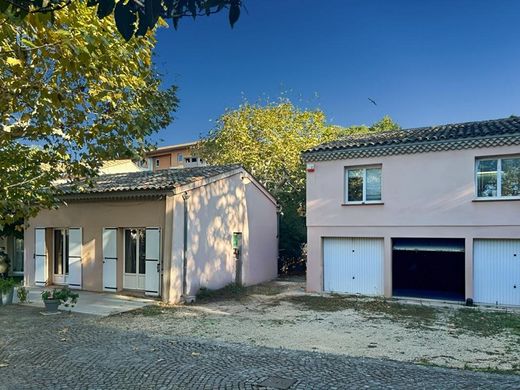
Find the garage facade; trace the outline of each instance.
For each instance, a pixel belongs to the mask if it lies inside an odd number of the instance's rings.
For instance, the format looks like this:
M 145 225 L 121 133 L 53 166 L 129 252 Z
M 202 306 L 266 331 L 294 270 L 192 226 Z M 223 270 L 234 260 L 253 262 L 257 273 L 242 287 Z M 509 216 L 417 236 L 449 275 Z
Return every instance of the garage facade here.
M 373 238 L 323 238 L 324 283 L 324 290 L 328 292 L 337 292 L 351 294 L 374 295 L 383 295 L 383 275 L 384 253 L 383 239 Z
M 340 291 L 379 295 L 455 301 L 462 302 L 470 299 L 480 304 L 520 306 L 520 181 L 520 116 L 507 118 L 394 131 L 348 138 L 319 146 L 303 153 L 303 158 L 307 165 L 307 188 L 306 209 L 308 241 L 307 254 L 307 290 L 312 291 Z M 379 255 L 355 256 L 348 244 L 350 239 L 378 239 L 382 244 L 382 288 L 362 289 L 362 282 L 372 280 L 374 267 L 364 270 L 363 265 L 380 263 Z
M 520 305 L 520 240 L 498 240 L 478 239 L 474 241 L 474 298 L 475 302 L 499 305 Z

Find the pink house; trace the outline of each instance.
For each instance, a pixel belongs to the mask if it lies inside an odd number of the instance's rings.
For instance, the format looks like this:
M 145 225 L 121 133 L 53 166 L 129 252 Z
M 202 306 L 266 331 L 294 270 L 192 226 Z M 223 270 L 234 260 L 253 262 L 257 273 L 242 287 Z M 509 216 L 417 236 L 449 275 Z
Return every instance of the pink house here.
M 231 283 L 250 285 L 273 279 L 277 276 L 277 202 L 249 173 L 239 166 L 207 166 L 103 175 L 96 179 L 93 187 L 77 190 L 64 186 L 63 205 L 56 210 L 44 210 L 28 222 L 29 226 L 25 231 L 25 286 L 67 285 L 72 288 L 103 292 L 128 292 L 160 297 L 164 301 L 174 303 L 184 300 L 191 300 L 201 287 L 217 289 Z
M 520 305 L 520 117 L 510 118 L 387 132 L 351 138 L 321 145 L 304 153 L 303 157 L 307 164 L 307 205 L 308 251 L 307 287 L 309 291 L 330 291 L 358 294 L 452 300 L 471 299 L 479 304 Z

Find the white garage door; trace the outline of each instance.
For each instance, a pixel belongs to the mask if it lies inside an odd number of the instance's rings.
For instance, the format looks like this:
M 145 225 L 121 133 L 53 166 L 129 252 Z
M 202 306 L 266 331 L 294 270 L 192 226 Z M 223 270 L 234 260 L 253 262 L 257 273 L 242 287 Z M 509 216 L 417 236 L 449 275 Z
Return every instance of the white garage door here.
M 369 295 L 383 295 L 383 266 L 384 250 L 383 239 L 363 238 L 324 238 L 324 291 Z
M 475 302 L 491 304 L 514 305 L 520 305 L 520 240 L 474 240 L 474 298 Z

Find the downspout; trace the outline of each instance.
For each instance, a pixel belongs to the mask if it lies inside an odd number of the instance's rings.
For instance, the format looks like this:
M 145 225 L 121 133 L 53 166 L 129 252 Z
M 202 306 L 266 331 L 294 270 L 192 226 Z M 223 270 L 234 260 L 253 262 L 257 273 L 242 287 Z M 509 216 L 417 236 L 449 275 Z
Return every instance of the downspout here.
M 280 256 L 280 243 L 279 245 L 280 237 L 280 233 L 281 215 L 282 211 L 281 207 L 278 203 L 276 206 L 276 217 L 277 215 L 276 222 L 276 229 L 277 249 L 277 275 L 279 274 L 281 269 Z
M 182 288 L 182 297 L 185 302 L 189 301 L 190 298 L 186 295 L 187 279 L 186 275 L 187 273 L 187 257 L 188 235 L 188 205 L 187 201 L 189 198 L 189 194 L 185 191 L 182 196 L 183 200 L 183 211 L 184 215 L 183 220 L 183 255 Z

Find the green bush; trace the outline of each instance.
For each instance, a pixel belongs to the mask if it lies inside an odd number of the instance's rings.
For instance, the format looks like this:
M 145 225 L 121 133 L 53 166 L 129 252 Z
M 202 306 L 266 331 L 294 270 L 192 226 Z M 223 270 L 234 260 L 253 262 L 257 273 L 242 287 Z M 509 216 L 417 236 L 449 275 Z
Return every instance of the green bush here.
M 0 278 L 0 292 L 3 293 L 7 293 L 17 285 L 18 283 L 15 279 L 11 278 L 7 278 L 3 279 Z
M 20 303 L 24 303 L 28 302 L 28 289 L 22 286 L 17 289 L 17 296 L 19 300 Z

